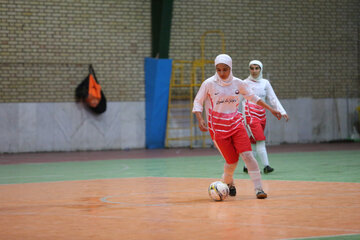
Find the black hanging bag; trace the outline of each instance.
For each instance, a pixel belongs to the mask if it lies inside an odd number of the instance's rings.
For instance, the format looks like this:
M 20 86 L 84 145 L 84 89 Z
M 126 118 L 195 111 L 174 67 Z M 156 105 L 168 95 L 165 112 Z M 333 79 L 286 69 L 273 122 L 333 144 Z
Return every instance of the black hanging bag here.
M 96 114 L 100 114 L 106 111 L 106 105 L 107 107 L 106 101 L 107 103 L 106 98 L 96 77 L 95 72 L 91 64 L 89 66 L 89 73 L 87 77 L 78 85 L 75 91 L 75 95 L 77 100 L 82 102 L 91 110 Z

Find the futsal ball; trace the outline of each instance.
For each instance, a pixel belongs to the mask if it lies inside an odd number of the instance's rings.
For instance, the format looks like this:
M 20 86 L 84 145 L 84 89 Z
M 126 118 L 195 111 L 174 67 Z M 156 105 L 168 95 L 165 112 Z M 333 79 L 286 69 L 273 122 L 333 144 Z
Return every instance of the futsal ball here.
M 228 185 L 220 181 L 216 181 L 212 183 L 211 183 L 208 189 L 208 193 L 211 199 L 215 200 L 216 201 L 221 201 L 227 198 L 229 194 L 229 190 Z

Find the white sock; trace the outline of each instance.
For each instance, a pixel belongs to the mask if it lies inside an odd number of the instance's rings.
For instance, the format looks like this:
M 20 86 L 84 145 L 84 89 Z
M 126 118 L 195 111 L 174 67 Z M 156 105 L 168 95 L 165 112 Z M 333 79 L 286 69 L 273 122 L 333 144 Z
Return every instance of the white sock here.
M 252 150 L 253 155 L 256 160 L 257 153 L 255 152 L 257 151 L 256 148 L 256 144 L 251 144 Z M 247 167 L 246 164 L 245 162 L 244 167 L 248 168 Z
M 254 185 L 254 188 L 257 189 L 262 188 L 261 176 L 258 164 L 251 151 L 247 151 L 240 154 L 240 155 L 248 168 L 248 173 Z
M 257 141 L 256 146 L 256 150 L 259 157 L 263 165 L 263 167 L 265 167 L 269 165 L 269 162 L 266 148 L 265 143 L 265 141 Z
M 254 185 L 254 189 L 256 190 L 257 189 L 262 189 L 262 186 L 261 175 L 260 171 L 248 171 L 248 173 Z
M 255 159 L 257 156 L 257 145 L 255 144 L 251 144 L 253 155 Z

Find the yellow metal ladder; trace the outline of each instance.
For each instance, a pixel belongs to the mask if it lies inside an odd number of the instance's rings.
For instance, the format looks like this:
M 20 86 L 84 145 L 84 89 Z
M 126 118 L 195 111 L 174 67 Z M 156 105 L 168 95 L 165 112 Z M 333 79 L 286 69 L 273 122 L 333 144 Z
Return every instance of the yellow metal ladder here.
M 192 111 L 193 101 L 199 88 L 206 77 L 206 65 L 214 65 L 214 60 L 205 59 L 205 39 L 208 34 L 217 34 L 221 39 L 221 49 L 222 53 L 225 53 L 225 42 L 224 35 L 221 31 L 215 30 L 204 32 L 201 38 L 201 59 L 197 59 L 193 61 L 177 60 L 173 60 L 172 73 L 169 92 L 169 96 L 167 120 L 166 138 L 165 143 L 165 147 L 185 147 L 189 146 L 190 148 L 199 147 L 204 148 L 211 145 L 212 143 L 208 132 L 205 133 L 200 131 L 197 126 L 197 122 Z
M 172 72 L 169 93 L 168 108 L 167 121 L 166 138 L 165 147 L 179 147 L 186 146 L 186 143 L 190 141 L 190 131 L 189 127 L 190 123 L 190 117 L 189 110 L 192 104 L 190 100 L 191 98 L 190 92 L 191 84 L 191 76 L 187 76 L 192 73 L 186 70 L 190 68 L 192 61 L 174 60 L 172 64 Z

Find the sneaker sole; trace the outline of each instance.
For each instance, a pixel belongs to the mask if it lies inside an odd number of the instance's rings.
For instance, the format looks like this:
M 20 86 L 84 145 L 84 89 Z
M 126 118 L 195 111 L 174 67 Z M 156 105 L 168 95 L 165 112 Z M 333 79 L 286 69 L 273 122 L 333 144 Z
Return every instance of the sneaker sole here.
M 260 193 L 262 194 L 258 194 L 257 197 L 259 199 L 263 199 L 267 198 L 267 194 L 265 193 Z
M 234 193 L 229 193 L 229 196 L 233 197 L 236 196 L 236 192 Z
M 229 196 L 233 197 L 236 196 L 236 189 L 235 186 L 232 192 L 230 189 L 229 187 Z
M 273 172 L 275 170 L 270 170 L 272 171 L 264 171 L 265 175 L 266 174 Z

